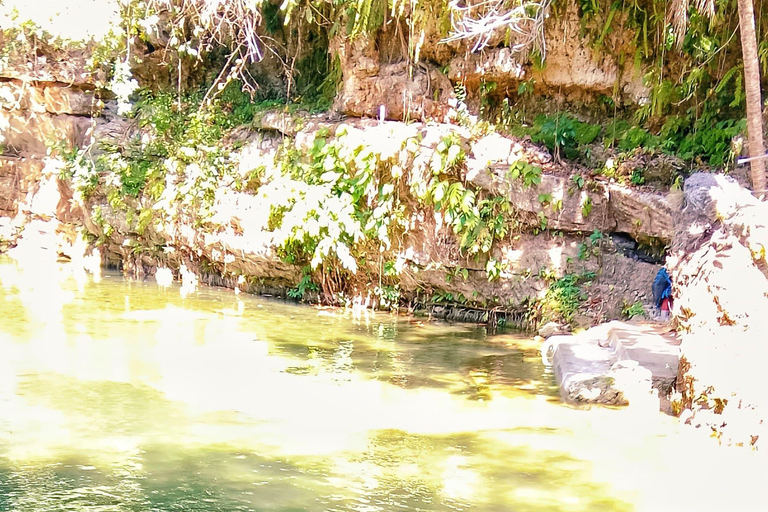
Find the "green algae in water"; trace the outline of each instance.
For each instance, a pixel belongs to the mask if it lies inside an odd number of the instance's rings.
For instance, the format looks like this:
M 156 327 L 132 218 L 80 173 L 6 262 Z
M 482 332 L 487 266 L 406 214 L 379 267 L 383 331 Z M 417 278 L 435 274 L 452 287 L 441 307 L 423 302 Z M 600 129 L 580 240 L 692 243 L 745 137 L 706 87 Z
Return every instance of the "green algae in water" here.
M 413 323 L 384 314 L 355 316 L 345 311 L 322 311 L 205 287 L 184 298 L 177 287 L 162 288 L 151 282 L 128 282 L 112 273 L 95 280 L 65 266 L 26 270 L 6 261 L 0 262 L 0 305 L 4 314 L 0 337 L 0 511 L 98 510 L 111 511 L 247 511 L 276 510 L 342 511 L 441 510 L 555 511 L 636 510 L 650 483 L 630 484 L 615 471 L 621 465 L 638 465 L 648 471 L 665 447 L 663 435 L 642 435 L 630 448 L 606 456 L 604 428 L 613 433 L 633 423 L 618 410 L 593 413 L 561 406 L 550 374 L 515 335 L 490 336 L 477 326 Z

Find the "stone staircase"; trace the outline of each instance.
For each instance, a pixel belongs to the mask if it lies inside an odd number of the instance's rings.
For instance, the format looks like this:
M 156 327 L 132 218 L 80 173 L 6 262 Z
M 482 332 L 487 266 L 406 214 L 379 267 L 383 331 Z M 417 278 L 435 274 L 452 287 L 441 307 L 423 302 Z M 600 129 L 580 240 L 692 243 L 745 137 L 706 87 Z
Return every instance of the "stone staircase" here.
M 632 403 L 658 398 L 662 410 L 669 410 L 668 398 L 674 389 L 680 356 L 679 341 L 674 333 L 664 326 L 647 324 L 643 325 L 614 321 L 574 335 L 560 335 L 547 338 L 541 350 L 544 362 L 552 367 L 563 401 L 576 404 L 628 405 Z

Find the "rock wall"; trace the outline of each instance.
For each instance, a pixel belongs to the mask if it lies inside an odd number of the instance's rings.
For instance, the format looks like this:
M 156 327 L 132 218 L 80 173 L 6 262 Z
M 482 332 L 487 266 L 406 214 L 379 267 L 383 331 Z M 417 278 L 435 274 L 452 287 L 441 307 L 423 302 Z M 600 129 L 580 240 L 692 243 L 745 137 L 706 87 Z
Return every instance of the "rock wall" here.
M 668 241 L 673 209 L 659 196 L 636 196 L 616 185 L 596 182 L 581 190 L 568 186 L 566 178 L 545 173 L 538 185 L 525 186 L 502 171 L 518 159 L 552 163 L 551 156 L 526 142 L 491 135 L 478 139 L 457 126 L 347 119 L 345 142 L 352 148 L 364 144 L 375 152 L 382 165 L 397 163 L 410 173 L 431 173 L 430 164 L 441 141 L 447 134 L 458 134 L 468 149 L 466 182 L 492 194 L 506 196 L 517 211 L 520 232 L 495 244 L 492 254 L 474 259 L 461 252 L 457 237 L 432 209 L 424 209 L 404 238 L 399 256 L 407 270 L 401 275 L 400 290 L 406 298 L 431 289 L 515 308 L 545 295 L 551 277 L 594 272 L 579 323 L 590 324 L 597 320 L 620 317 L 623 304 L 650 303 L 650 284 L 659 267 L 624 252 L 606 236 L 599 250 L 580 260 L 587 235 L 598 229 L 606 234 L 621 231 Z M 6 158 L 0 172 L 0 183 L 7 191 L 3 214 L 15 220 L 4 222 L 6 240 L 24 229 L 21 241 L 33 233 L 32 240 L 64 255 L 83 248 L 77 245 L 74 226 L 82 225 L 90 238 L 96 241 L 105 263 L 117 266 L 136 278 L 153 274 L 158 267 L 187 268 L 220 284 L 249 291 L 282 294 L 301 280 L 301 268 L 282 262 L 276 252 L 268 221 L 270 213 L 252 193 L 235 191 L 223 185 L 216 189 L 213 216 L 204 221 L 186 214 L 163 215 L 163 221 L 140 229 L 137 215 L 114 209 L 105 195 L 95 192 L 85 204 L 74 202 L 67 182 L 59 180 L 57 160 L 34 156 Z M 275 113 L 262 116 L 258 130 L 239 134 L 242 147 L 238 156 L 243 175 L 259 165 L 268 169 L 265 179 L 280 168 L 280 147 L 288 137 L 297 151 L 307 153 L 319 130 L 334 132 L 340 123 L 316 118 L 294 118 L 288 114 Z M 99 125 L 98 136 L 116 141 L 138 136 L 129 124 L 118 118 Z M 500 262 L 504 270 L 496 280 L 489 280 L 485 267 L 489 256 Z M 563 198 L 559 210 L 541 205 L 541 194 Z M 409 139 L 420 139 L 417 152 L 402 151 Z M 59 237 L 53 242 L 41 243 L 36 234 L 46 232 Z M 552 230 L 535 234 L 544 217 Z M 588 215 L 582 207 L 587 197 L 594 207 Z M 649 222 L 629 224 L 627 218 L 647 218 Z M 150 204 L 133 204 L 130 208 L 161 208 Z M 465 275 L 452 278 L 460 268 Z M 39 222 L 49 222 L 44 230 Z
M 765 252 L 768 247 L 768 203 L 761 202 L 734 181 L 723 175 L 697 174 L 690 177 L 685 184 L 686 205 L 681 215 L 676 217 L 674 242 L 668 262 L 675 287 L 674 314 L 680 325 L 683 359 L 677 384 L 686 421 L 718 436 L 724 441 L 749 446 L 765 439 L 768 416 L 768 389 L 764 384 L 765 363 L 768 359 L 768 271 Z
M 582 193 L 566 192 L 561 179 L 546 174 L 538 186 L 518 188 L 515 181 L 496 174 L 493 181 L 486 178 L 493 172 L 481 176 L 466 176 L 466 181 L 492 193 L 506 195 L 515 207 L 520 207 L 520 233 L 497 243 L 491 255 L 473 258 L 461 252 L 456 234 L 429 208 L 422 210 L 404 237 L 397 257 L 406 269 L 400 276 L 400 291 L 407 298 L 431 289 L 515 308 L 545 295 L 551 276 L 589 272 L 595 273 L 580 323 L 592 324 L 595 320 L 619 317 L 624 304 L 650 303 L 650 284 L 659 267 L 625 254 L 606 237 L 598 255 L 584 259 L 579 258 L 586 235 L 597 229 L 608 232 L 625 228 L 621 216 L 629 210 L 658 220 L 644 225 L 646 235 L 666 241 L 673 211 L 657 196 L 632 198 L 619 187 L 598 184 Z M 184 215 L 163 216 L 162 228 L 153 225 L 141 231 L 135 215 L 129 222 L 124 212 L 114 210 L 105 196 L 96 193 L 84 207 L 87 232 L 99 239 L 105 257 L 135 276 L 151 275 L 158 266 L 185 267 L 202 274 L 225 276 L 215 282 L 249 291 L 278 293 L 296 285 L 302 276 L 300 267 L 282 262 L 274 249 L 274 234 L 268 227 L 269 212 L 253 194 L 220 187 L 216 191 L 212 217 L 203 223 Z M 351 119 L 344 122 L 346 134 L 343 142 L 352 150 L 362 144 L 371 149 L 383 166 L 396 164 L 411 174 L 431 171 L 429 165 L 443 136 L 459 132 L 470 149 L 467 167 L 473 169 L 511 159 L 511 152 L 498 152 L 498 148 L 512 148 L 517 141 L 509 139 L 474 141 L 468 132 L 455 126 Z M 285 113 L 269 113 L 260 118 L 258 131 L 241 134 L 243 146 L 238 155 L 243 173 L 260 166 L 266 167 L 264 185 L 280 170 L 279 148 L 288 140 L 299 153 L 308 153 L 318 133 L 335 133 L 340 123 L 316 118 L 297 118 Z M 545 210 L 537 200 L 540 194 L 553 192 L 553 183 L 562 187 L 561 193 L 575 196 L 558 211 Z M 490 281 L 485 266 L 491 256 L 505 267 L 499 279 Z M 582 214 L 582 197 L 591 197 L 595 204 L 607 205 L 600 213 Z M 557 230 L 533 234 L 530 228 L 539 227 L 541 211 Z M 419 148 L 414 154 L 402 150 L 409 139 L 419 138 Z M 374 280 L 351 294 L 375 288 L 377 268 L 369 269 Z M 461 277 L 453 278 L 458 268 L 467 273 Z M 106 223 L 94 220 L 95 211 Z M 495 147 L 498 153 L 490 154 L 488 147 Z M 547 269 L 548 277 L 540 275 L 541 269 Z M 172 248 L 157 251 L 153 247 Z
M 60 146 L 68 148 L 83 146 L 90 136 L 94 124 L 90 116 L 93 106 L 93 91 L 83 90 L 61 84 L 49 84 L 38 82 L 25 82 L 17 80 L 0 82 L 0 133 L 6 153 L 21 155 L 45 155 L 49 148 Z
M 503 44 L 504 34 L 497 34 L 491 45 L 480 51 L 472 51 L 473 42 L 443 42 L 445 27 L 440 24 L 438 13 L 433 13 L 417 33 L 411 34 L 407 26 L 392 20 L 375 34 L 355 36 L 354 40 L 344 35 L 336 36 L 331 51 L 341 56 L 343 82 L 334 107 L 346 115 L 378 117 L 380 106 L 384 105 L 387 118 L 395 120 L 428 118 L 444 121 L 454 98 L 453 85 L 463 85 L 474 99 L 467 100 L 471 104 L 477 103 L 481 83 L 494 83 L 496 93 L 515 98 L 519 82 L 531 80 L 535 81 L 537 94 L 573 101 L 588 102 L 601 95 L 610 96 L 621 103 L 634 104 L 647 100 L 649 91 L 642 81 L 643 71 L 637 68 L 631 60 L 624 62 L 606 52 L 596 52 L 582 35 L 582 22 L 576 0 L 568 0 L 556 16 L 551 10 L 545 24 L 546 57 L 543 66 L 535 66 L 529 55 L 522 54 Z M 604 41 L 604 46 L 618 49 L 612 54 L 633 53 L 630 42 L 633 35 L 630 30 L 622 31 L 618 18 Z M 417 48 L 421 63 L 408 66 L 408 46 Z
M 467 151 L 465 182 L 489 194 L 507 197 L 516 210 L 518 232 L 494 246 L 493 254 L 478 258 L 466 257 L 450 227 L 427 207 L 405 237 L 401 258 L 410 270 L 402 276 L 401 289 L 406 296 L 426 290 L 439 290 L 513 308 L 544 295 L 550 279 L 570 273 L 595 272 L 583 323 L 620 316 L 623 303 L 649 302 L 649 285 L 658 266 L 639 261 L 606 238 L 595 256 L 581 259 L 586 236 L 595 230 L 627 234 L 637 240 L 669 241 L 674 209 L 660 196 L 636 194 L 612 184 L 594 181 L 578 190 L 569 180 L 570 170 L 559 167 L 549 154 L 528 142 L 491 135 L 478 139 L 468 129 L 446 124 L 379 122 L 357 118 L 379 116 L 383 105 L 386 119 L 417 121 L 449 118 L 455 99 L 452 81 L 475 80 L 467 74 L 446 77 L 438 66 L 460 69 L 452 59 L 459 57 L 472 66 L 476 57 L 461 46 L 440 44 L 439 28 L 431 22 L 422 39 L 423 62 L 409 66 L 389 24 L 374 37 L 336 38 L 332 45 L 342 64 L 342 88 L 336 102 L 337 109 L 348 115 L 349 143 L 371 145 L 381 162 L 396 163 L 411 173 L 428 174 L 437 147 L 444 136 L 457 132 Z M 51 252 L 71 256 L 84 249 L 78 242 L 77 230 L 82 229 L 92 242 L 97 240 L 103 261 L 138 277 L 153 273 L 160 266 L 190 269 L 226 285 L 252 291 L 284 290 L 298 284 L 302 270 L 279 260 L 268 224 L 268 214 L 253 194 L 235 191 L 222 184 L 216 191 L 212 217 L 204 220 L 181 214 L 158 226 L 140 227 L 136 216 L 114 208 L 104 193 L 95 192 L 85 203 L 76 201 L 69 182 L 59 178 L 61 163 L 54 153 L 107 140 L 117 146 L 139 135 L 132 121 L 110 115 L 95 87 L 106 78 L 88 71 L 89 46 L 68 50 L 47 46 L 30 53 L 15 53 L 0 63 L 0 135 L 4 152 L 0 160 L 0 240 L 23 247 L 44 246 Z M 244 135 L 241 165 L 245 174 L 258 164 L 275 171 L 279 166 L 279 147 L 288 136 L 296 150 L 306 152 L 319 129 L 335 129 L 339 122 L 312 118 L 292 122 L 287 115 L 264 115 L 259 129 Z M 521 159 L 545 167 L 540 183 L 529 187 L 507 175 L 510 164 Z M 512 64 L 517 57 L 499 52 L 494 61 L 498 69 L 509 69 L 514 80 L 526 79 L 529 66 L 516 76 Z M 566 28 L 577 22 L 572 8 L 555 28 L 578 42 L 577 32 Z M 500 262 L 504 270 L 496 280 L 490 281 L 485 268 L 489 256 Z M 404 156 L 402 149 L 408 138 L 419 138 L 418 151 Z M 163 208 L 139 199 L 128 208 Z M 450 279 L 459 268 L 467 273 L 460 279 Z M 490 71 L 480 66 L 473 77 Z M 552 55 L 558 56 L 557 47 L 549 47 Z M 615 72 L 596 91 L 615 78 Z M 538 235 L 543 223 L 549 228 Z M 560 39 L 559 31 L 549 35 Z
M 392 63 L 383 62 L 375 40 L 372 36 L 360 35 L 353 40 L 340 36 L 334 41 L 333 52 L 339 56 L 342 74 L 342 83 L 334 104 L 335 109 L 347 115 L 357 117 L 380 117 L 382 113 L 386 119 L 397 120 L 419 120 L 434 119 L 445 120 L 449 109 L 449 101 L 455 98 L 452 83 L 433 64 L 425 63 L 411 65 L 404 61 Z
M 44 160 L 53 152 L 86 146 L 98 124 L 103 104 L 96 98 L 94 82 L 97 76 L 87 70 L 88 51 L 84 49 L 65 50 L 46 46 L 42 44 L 36 53 L 12 52 L 6 59 L 0 59 L 0 193 L 2 197 L 0 205 L 5 216 L 11 217 L 17 214 L 19 201 L 25 199 L 43 176 Z M 6 36 L 0 31 L 0 45 L 11 43 L 2 39 Z
M 91 47 L 85 45 L 68 49 L 56 47 L 38 40 L 36 49 L 9 51 L 0 61 L 0 243 L 16 245 L 22 232 L 25 240 L 48 247 L 55 256 L 76 240 L 75 224 L 82 224 L 82 216 L 73 212 L 69 201 L 73 196 L 67 184 L 59 179 L 60 161 L 55 158 L 56 153 L 84 147 L 90 143 L 97 128 L 105 122 L 102 118 L 103 104 L 96 95 L 95 82 L 105 77 L 87 70 Z M 6 40 L 9 35 L 0 30 L 0 47 L 17 48 L 18 40 Z
M 627 233 L 637 240 L 657 240 L 665 244 L 671 241 L 673 233 L 673 217 L 677 207 L 675 199 L 667 195 L 643 192 L 607 181 L 587 180 L 581 188 L 576 185 L 568 171 L 555 166 L 549 153 L 519 140 L 515 141 L 497 134 L 491 134 L 478 141 L 472 149 L 473 157 L 467 161 L 467 180 L 492 193 L 508 196 L 526 223 L 534 226 L 541 223 L 542 215 L 548 228 L 570 232 L 583 232 L 590 233 L 594 231 Z M 540 183 L 528 187 L 523 180 L 509 179 L 509 166 L 519 160 L 542 165 L 551 164 L 556 174 L 542 174 Z
M 470 52 L 468 47 L 455 48 L 455 53 L 448 62 L 448 77 L 455 83 L 464 82 L 476 88 L 481 82 L 495 82 L 498 88 L 515 91 L 519 82 L 534 79 L 539 93 L 557 96 L 568 95 L 570 99 L 583 101 L 600 94 L 613 96 L 616 91 L 619 97 L 628 102 L 636 103 L 647 96 L 647 88 L 642 85 L 642 71 L 635 69 L 631 61 L 620 64 L 618 60 L 605 52 L 596 52 L 589 46 L 589 41 L 582 36 L 582 29 L 577 2 L 572 0 L 564 3 L 564 9 L 556 15 L 550 15 L 546 21 L 544 37 L 546 44 L 546 58 L 542 67 L 533 65 L 529 57 L 518 54 L 507 47 L 488 48 L 480 52 Z M 629 36 L 629 31 L 622 33 L 620 23 L 614 23 L 614 29 L 608 37 L 612 46 L 623 46 L 622 38 Z
M 27 68 L 22 62 L 9 63 L 0 69 L 0 140 L 4 154 L 25 155 L 46 155 L 51 147 L 81 147 L 88 141 L 95 125 L 93 118 L 101 113 L 100 103 L 94 94 L 93 76 L 84 70 L 85 62 L 61 51 L 47 58 L 42 57 Z M 67 67 L 62 67 L 61 61 L 68 63 Z M 78 65 L 83 67 L 75 69 Z

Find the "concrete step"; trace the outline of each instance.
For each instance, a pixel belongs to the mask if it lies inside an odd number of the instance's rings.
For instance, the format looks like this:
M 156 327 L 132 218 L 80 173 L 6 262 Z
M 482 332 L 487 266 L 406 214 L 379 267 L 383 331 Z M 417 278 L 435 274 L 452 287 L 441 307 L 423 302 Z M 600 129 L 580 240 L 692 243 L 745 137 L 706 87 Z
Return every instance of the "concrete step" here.
M 542 347 L 542 357 L 545 363 L 552 366 L 563 400 L 570 403 L 581 404 L 590 403 L 610 405 L 627 405 L 631 402 L 638 402 L 668 397 L 673 390 L 680 358 L 679 341 L 674 334 L 663 326 L 647 324 L 641 325 L 615 321 L 572 335 L 553 336 L 547 339 Z

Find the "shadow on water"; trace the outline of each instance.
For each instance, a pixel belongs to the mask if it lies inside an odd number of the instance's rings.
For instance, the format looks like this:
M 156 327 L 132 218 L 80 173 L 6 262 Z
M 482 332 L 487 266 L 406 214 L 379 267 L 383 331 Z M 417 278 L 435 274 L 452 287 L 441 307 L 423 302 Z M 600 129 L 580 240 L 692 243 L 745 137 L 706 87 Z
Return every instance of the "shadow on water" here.
M 380 313 L 373 320 L 355 325 L 347 318 L 330 318 L 321 316 L 314 319 L 315 327 L 309 332 L 307 328 L 307 319 L 296 315 L 277 317 L 268 329 L 260 326 L 255 328 L 260 338 L 268 339 L 274 352 L 294 358 L 299 362 L 286 371 L 296 374 L 311 374 L 317 371 L 317 360 L 321 361 L 326 368 L 337 367 L 340 360 L 344 360 L 348 369 L 363 373 L 368 377 L 406 388 L 426 387 L 443 389 L 477 399 L 492 399 L 489 388 L 512 388 L 533 394 L 557 395 L 554 380 L 541 363 L 537 350 L 524 350 L 508 347 L 495 341 L 493 336 L 486 335 L 484 327 L 410 321 Z
M 388 430 L 372 433 L 367 449 L 361 452 L 330 457 L 292 457 L 270 458 L 229 445 L 215 444 L 191 446 L 147 444 L 113 464 L 94 463 L 88 454 L 72 454 L 53 464 L 24 464 L 0 461 L 0 510 L 213 511 L 281 511 L 296 510 L 317 511 L 422 510 L 445 511 L 483 510 L 494 511 L 625 511 L 633 508 L 606 493 L 605 486 L 589 482 L 589 465 L 562 454 L 535 451 L 524 446 L 501 448 L 489 444 L 481 435 L 468 433 L 448 436 L 428 436 Z
M 163 393 L 148 386 L 131 384 L 122 382 L 81 380 L 77 378 L 58 374 L 46 374 L 24 375 L 17 384 L 17 395 L 24 398 L 27 406 L 44 408 L 48 410 L 59 411 L 66 420 L 65 428 L 74 427 L 80 435 L 86 435 L 88 431 L 101 435 L 107 433 L 111 436 L 127 436 L 136 434 L 165 433 L 172 427 L 178 427 L 180 418 L 187 414 L 183 404 L 168 400 Z
M 636 488 L 651 498 L 669 470 L 658 462 L 678 445 L 649 430 L 626 437 L 627 428 L 636 428 L 635 418 L 606 410 L 588 415 L 553 402 L 556 394 L 551 376 L 542 365 L 534 345 L 513 334 L 490 336 L 480 327 L 411 321 L 380 314 L 368 317 L 280 303 L 208 288 L 183 297 L 176 286 L 164 290 L 151 283 L 126 282 L 110 273 L 97 282 L 62 272 L 47 274 L 42 285 L 34 273 L 20 273 L 0 262 L 0 302 L 5 316 L 0 326 L 0 511 L 345 511 L 495 511 L 514 512 L 634 510 Z M 634 470 L 617 472 L 620 463 Z

